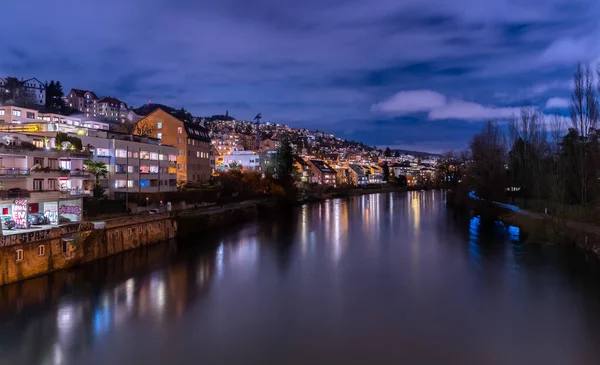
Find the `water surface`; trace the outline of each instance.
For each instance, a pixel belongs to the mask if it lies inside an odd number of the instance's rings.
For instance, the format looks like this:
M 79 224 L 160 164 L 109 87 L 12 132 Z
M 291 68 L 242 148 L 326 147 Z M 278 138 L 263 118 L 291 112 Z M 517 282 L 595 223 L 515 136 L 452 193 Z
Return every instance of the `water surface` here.
M 74 270 L 61 272 L 0 289 L 0 364 L 434 364 L 600 364 L 600 308 L 597 264 L 584 256 L 558 247 L 520 244 L 521 234 L 517 227 L 509 227 L 474 216 L 461 216 L 445 207 L 442 192 L 415 192 L 371 195 L 304 206 L 292 214 L 235 227 L 209 236 L 200 236 L 123 254 Z

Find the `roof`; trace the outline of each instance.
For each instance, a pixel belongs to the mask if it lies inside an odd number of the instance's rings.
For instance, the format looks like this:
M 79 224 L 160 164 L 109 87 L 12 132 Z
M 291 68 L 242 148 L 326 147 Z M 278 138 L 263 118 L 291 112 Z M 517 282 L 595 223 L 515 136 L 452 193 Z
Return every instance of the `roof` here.
M 45 89 L 45 84 L 36 78 L 32 78 L 22 81 L 23 83 L 34 80 L 35 81 L 42 85 Z
M 76 96 L 84 98 L 86 93 L 90 93 L 93 97 L 93 98 L 98 99 L 97 95 L 93 92 L 89 90 L 76 89 L 74 88 L 68 93 L 75 93 Z
M 116 98 L 112 97 L 105 97 L 98 102 L 99 103 L 103 103 L 116 104 L 120 104 L 122 103 L 126 105 L 125 103 Z
M 197 124 L 195 124 L 188 122 L 183 122 L 185 128 L 189 138 L 202 141 L 209 142 L 211 141 L 209 135 L 209 130 Z
M 357 175 L 361 176 L 365 176 L 363 168 L 361 166 L 354 164 L 350 164 L 349 167 L 352 171 L 354 171 Z
M 311 163 L 315 166 L 322 172 L 333 173 L 337 173 L 336 170 L 323 161 L 319 160 L 310 160 Z
M 308 166 L 308 165 L 305 160 L 301 158 L 301 157 L 297 155 L 293 155 L 294 162 L 300 164 L 302 166 Z

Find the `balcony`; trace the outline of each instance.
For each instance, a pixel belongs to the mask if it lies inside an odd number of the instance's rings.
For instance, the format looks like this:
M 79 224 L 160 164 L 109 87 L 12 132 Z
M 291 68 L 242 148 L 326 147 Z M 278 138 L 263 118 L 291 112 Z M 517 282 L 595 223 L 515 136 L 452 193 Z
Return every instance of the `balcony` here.
M 28 190 L 18 189 L 10 189 L 8 190 L 0 190 L 0 199 L 3 200 L 21 198 L 29 198 L 31 194 Z
M 45 168 L 31 169 L 29 174 L 33 177 L 42 177 L 46 178 L 61 177 L 68 177 L 70 173 L 70 171 L 69 170 L 61 169 L 52 169 L 47 167 Z
M 60 194 L 61 198 L 66 198 L 74 196 L 91 196 L 93 191 L 89 190 L 81 189 L 77 188 L 73 188 L 71 189 L 61 189 Z
M 90 159 L 93 155 L 91 151 L 60 150 L 56 149 L 37 148 L 31 144 L 31 146 L 15 145 L 6 145 L 0 142 L 0 155 L 6 155 L 21 156 L 30 155 L 33 153 L 37 156 L 55 158 L 65 157 L 77 159 Z
M 28 169 L 14 168 L 0 168 L 0 177 L 5 177 L 22 178 L 26 177 L 30 175 L 30 170 Z
M 69 171 L 69 176 L 72 177 L 90 177 L 91 175 L 88 171 L 82 170 L 73 170 Z

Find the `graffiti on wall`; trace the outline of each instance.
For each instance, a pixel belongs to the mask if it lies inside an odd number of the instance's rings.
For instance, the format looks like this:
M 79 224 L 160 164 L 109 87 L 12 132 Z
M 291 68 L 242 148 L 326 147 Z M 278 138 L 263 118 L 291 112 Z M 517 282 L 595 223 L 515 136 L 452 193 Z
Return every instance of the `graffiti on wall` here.
M 18 244 L 36 241 L 50 238 L 54 238 L 50 230 L 41 230 L 39 231 L 29 232 L 20 234 L 16 234 L 5 236 L 0 237 L 0 247 L 5 247 Z
M 28 209 L 27 200 L 19 199 L 14 201 L 12 212 L 13 212 L 13 219 L 15 222 L 15 228 L 22 229 L 27 228 L 27 213 Z
M 79 206 L 71 205 L 61 205 L 59 209 L 59 213 L 60 215 L 65 214 L 69 214 L 79 216 L 81 215 L 81 209 Z

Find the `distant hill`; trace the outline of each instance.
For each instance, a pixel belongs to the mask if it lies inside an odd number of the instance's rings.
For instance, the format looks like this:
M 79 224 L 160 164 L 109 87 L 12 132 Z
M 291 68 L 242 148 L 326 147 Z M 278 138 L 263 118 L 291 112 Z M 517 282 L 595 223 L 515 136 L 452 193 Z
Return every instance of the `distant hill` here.
M 141 116 L 146 116 L 154 111 L 159 108 L 166 112 L 170 114 L 174 114 L 177 113 L 177 109 L 162 104 L 153 103 L 149 104 L 145 104 L 140 107 L 132 110 L 136 113 Z

